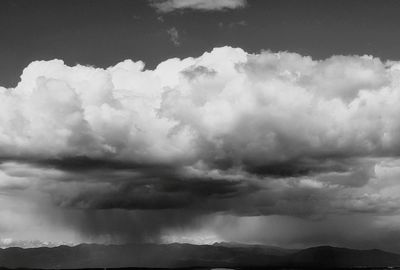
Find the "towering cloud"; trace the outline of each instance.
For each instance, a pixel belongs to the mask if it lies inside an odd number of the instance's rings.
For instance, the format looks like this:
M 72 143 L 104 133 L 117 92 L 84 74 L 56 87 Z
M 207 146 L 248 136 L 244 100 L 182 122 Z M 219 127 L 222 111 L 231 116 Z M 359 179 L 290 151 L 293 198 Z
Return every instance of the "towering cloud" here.
M 215 49 L 196 58 L 170 59 L 161 63 L 153 70 L 145 70 L 144 63 L 127 60 L 106 69 L 78 65 L 69 68 L 60 60 L 32 62 L 23 72 L 20 81 L 14 89 L 0 88 L 0 187 L 8 205 L 19 198 L 36 203 L 51 208 L 48 217 L 50 223 L 63 223 L 68 229 L 92 237 L 114 237 L 133 240 L 162 239 L 164 232 L 173 233 L 177 225 L 214 224 L 213 230 L 226 238 L 243 237 L 251 240 L 253 236 L 222 232 L 216 224 L 227 217 L 286 215 L 302 219 L 329 219 L 348 214 L 367 215 L 371 224 L 365 231 L 366 235 L 376 228 L 386 228 L 385 220 L 378 224 L 373 217 L 398 218 L 398 191 L 400 140 L 400 63 L 391 61 L 384 62 L 371 56 L 335 56 L 319 61 L 290 52 L 249 54 L 238 48 L 224 47 Z M 0 212 L 0 230 L 9 226 L 4 218 L 11 213 Z M 333 233 L 330 239 L 342 239 Z M 346 226 L 352 223 L 345 218 Z
M 291 53 L 275 53 L 265 52 L 255 55 L 247 54 L 243 50 L 226 47 L 216 49 L 198 58 L 172 59 L 163 62 L 154 70 L 145 70 L 142 62 L 125 61 L 107 69 L 80 66 L 68 67 L 59 60 L 34 62 L 25 69 L 16 89 L 1 89 L 1 128 L 0 147 L 3 158 L 43 160 L 82 157 L 135 164 L 218 169 L 225 171 L 235 169 L 260 175 L 293 174 L 305 174 L 318 170 L 329 170 L 339 167 L 345 159 L 368 157 L 395 156 L 399 154 L 399 123 L 397 119 L 399 94 L 398 87 L 398 64 L 394 62 L 383 63 L 378 59 L 367 56 L 355 57 L 336 56 L 323 61 L 314 61 L 310 58 Z M 330 160 L 335 164 L 321 163 Z

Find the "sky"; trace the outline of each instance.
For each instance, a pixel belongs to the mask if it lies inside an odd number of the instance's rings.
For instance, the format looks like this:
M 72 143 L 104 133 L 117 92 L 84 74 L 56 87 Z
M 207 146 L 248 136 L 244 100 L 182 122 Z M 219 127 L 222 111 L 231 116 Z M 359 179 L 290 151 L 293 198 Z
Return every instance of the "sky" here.
M 400 41 L 396 29 L 400 22 L 398 1 L 320 1 L 182 0 L 138 1 L 102 0 L 38 1 L 4 0 L 0 5 L 0 247 L 17 246 L 25 247 L 88 243 L 184 242 L 198 244 L 221 242 L 255 243 L 293 248 L 328 245 L 356 248 L 377 248 L 400 253 L 400 120 L 400 66 L 398 49 Z

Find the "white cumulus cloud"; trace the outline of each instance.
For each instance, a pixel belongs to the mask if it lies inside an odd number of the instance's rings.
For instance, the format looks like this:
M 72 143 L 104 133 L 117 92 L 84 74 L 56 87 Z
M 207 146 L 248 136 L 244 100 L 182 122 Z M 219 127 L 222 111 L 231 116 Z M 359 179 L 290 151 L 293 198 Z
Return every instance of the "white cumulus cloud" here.
M 399 87 L 399 64 L 395 62 L 384 62 L 369 56 L 334 56 L 326 60 L 317 61 L 294 53 L 282 53 L 263 52 L 259 54 L 249 54 L 240 49 L 226 47 L 215 49 L 197 58 L 171 59 L 161 62 L 155 70 L 145 70 L 142 62 L 127 60 L 107 69 L 96 68 L 78 65 L 71 67 L 65 65 L 61 60 L 37 61 L 26 67 L 17 86 L 13 89 L 2 88 L 0 94 L 0 150 L 4 158 L 15 157 L 56 158 L 79 156 L 120 160 L 143 163 L 159 163 L 192 165 L 201 162 L 211 167 L 227 168 L 238 167 L 251 171 L 261 170 L 271 164 L 290 162 L 303 162 L 305 167 L 312 166 L 312 160 L 372 156 L 391 156 L 400 154 Z
M 152 228 L 145 219 L 140 227 L 151 235 L 163 231 L 164 225 L 173 232 L 176 225 L 201 215 L 199 209 L 207 209 L 208 213 L 228 212 L 234 215 L 279 215 L 328 217 L 354 212 L 367 215 L 372 229 L 375 215 L 398 216 L 399 192 L 400 119 L 400 62 L 386 61 L 370 56 L 334 56 L 320 61 L 294 53 L 265 51 L 257 54 L 250 54 L 239 48 L 221 47 L 199 56 L 182 59 L 174 58 L 163 61 L 154 70 L 146 70 L 142 61 L 127 60 L 105 69 L 79 65 L 67 67 L 62 60 L 34 61 L 25 68 L 15 89 L 0 87 L 0 187 L 2 198 L 0 232 L 8 232 L 3 238 L 17 239 L 14 230 L 25 231 L 25 223 L 33 223 L 36 237 L 43 234 L 33 215 L 25 215 L 37 199 L 55 212 L 60 205 L 66 213 L 78 216 L 71 226 L 86 229 L 99 226 L 88 215 L 80 215 L 79 208 L 101 209 L 101 220 L 111 220 L 96 232 L 103 237 L 117 231 L 121 237 L 131 234 L 132 223 L 138 222 L 134 210 L 154 210 L 139 212 L 155 224 Z M 186 210 L 185 215 L 180 214 L 167 226 L 155 217 L 167 215 L 166 209 Z M 121 230 L 114 227 L 109 212 L 116 208 L 133 210 L 127 218 L 125 212 L 116 212 L 118 224 L 128 224 Z M 24 203 L 17 212 L 8 209 L 22 198 Z M 66 234 L 62 241 L 69 241 L 71 231 L 66 229 Z M 64 210 L 74 206 L 77 212 Z M 55 241 L 51 236 L 46 241 Z

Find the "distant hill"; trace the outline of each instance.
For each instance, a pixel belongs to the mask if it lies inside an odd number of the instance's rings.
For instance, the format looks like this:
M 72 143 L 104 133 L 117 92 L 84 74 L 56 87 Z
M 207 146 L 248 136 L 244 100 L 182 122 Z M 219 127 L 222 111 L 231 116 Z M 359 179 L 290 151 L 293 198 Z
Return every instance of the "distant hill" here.
M 212 245 L 170 244 L 166 245 L 150 244 L 115 245 L 106 245 L 84 244 L 72 247 L 66 246 L 23 249 L 17 248 L 0 249 L 0 267 L 17 268 L 65 269 L 88 268 L 112 268 L 135 267 L 164 268 L 189 267 L 312 267 L 355 267 L 400 266 L 400 255 L 379 250 L 357 250 L 324 246 L 305 249 L 300 251 L 260 245 L 246 245 L 226 243 L 219 243 Z
M 400 255 L 398 254 L 391 253 L 376 249 L 370 250 L 357 250 L 345 248 L 340 248 L 328 246 L 319 246 L 321 247 L 316 247 L 305 249 L 286 257 L 285 260 L 286 264 L 305 267 L 309 266 L 316 267 L 355 267 L 366 266 L 370 267 L 393 266 L 400 266 Z
M 263 250 L 263 252 L 269 255 L 273 255 L 280 256 L 285 255 L 292 254 L 300 250 L 296 249 L 287 249 L 275 246 L 271 246 L 258 244 L 246 244 L 230 242 L 218 242 L 213 244 L 213 246 L 217 246 L 235 248 L 244 248 L 248 249 L 249 248 Z

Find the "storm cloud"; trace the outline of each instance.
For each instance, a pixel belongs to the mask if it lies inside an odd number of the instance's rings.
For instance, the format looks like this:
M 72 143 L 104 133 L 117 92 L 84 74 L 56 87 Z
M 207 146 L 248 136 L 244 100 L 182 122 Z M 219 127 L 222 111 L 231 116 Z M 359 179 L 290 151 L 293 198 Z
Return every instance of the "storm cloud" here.
M 197 57 L 182 59 L 172 58 L 161 63 L 153 70 L 147 70 L 141 61 L 126 60 L 106 69 L 80 65 L 66 66 L 62 60 L 34 61 L 25 68 L 16 88 L 0 88 L 0 189 L 8 205 L 19 198 L 45 206 L 52 210 L 42 213 L 51 224 L 63 223 L 66 230 L 84 235 L 88 239 L 111 239 L 134 241 L 165 239 L 165 234 L 203 226 L 207 228 L 219 220 L 225 225 L 226 215 L 240 220 L 254 217 L 285 216 L 325 226 L 323 220 L 344 219 L 348 225 L 349 212 L 373 223 L 366 230 L 366 235 L 376 228 L 374 217 L 397 218 L 399 211 L 400 141 L 400 63 L 367 56 L 333 56 L 322 61 L 294 53 L 264 51 L 257 54 L 247 53 L 239 48 L 221 47 Z M 252 240 L 252 236 L 223 232 L 215 225 L 212 233 L 218 233 L 222 240 Z M 6 212 L 0 212 L 0 230 L 7 231 Z M 333 233 L 331 239 L 341 239 Z

